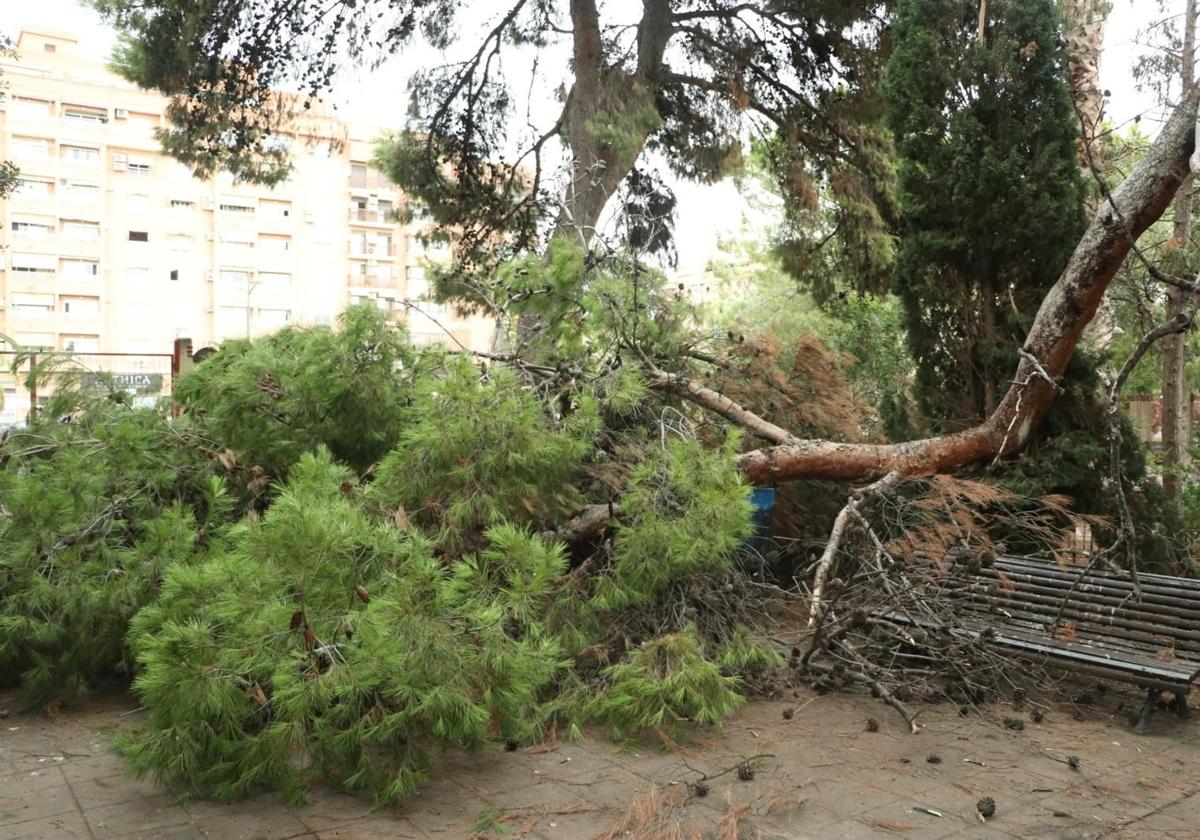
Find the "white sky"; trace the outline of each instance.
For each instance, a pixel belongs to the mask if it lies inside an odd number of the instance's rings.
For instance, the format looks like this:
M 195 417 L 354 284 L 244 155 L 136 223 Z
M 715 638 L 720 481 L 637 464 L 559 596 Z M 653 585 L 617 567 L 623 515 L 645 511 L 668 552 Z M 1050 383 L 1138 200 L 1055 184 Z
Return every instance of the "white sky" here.
M 1118 126 L 1143 113 L 1143 129 L 1152 134 L 1163 115 L 1148 96 L 1136 90 L 1131 69 L 1136 58 L 1146 50 L 1137 43 L 1137 33 L 1151 21 L 1161 18 L 1156 0 L 1116 0 L 1107 25 L 1101 72 L 1103 86 L 1110 91 L 1108 115 Z M 679 200 L 676 234 L 680 259 L 679 274 L 692 276 L 702 271 L 720 237 L 741 227 L 747 208 L 730 181 L 710 187 L 681 182 L 674 186 Z M 407 51 L 373 72 L 359 72 L 346 79 L 334 96 L 342 116 L 355 122 L 401 125 L 408 101 L 405 86 L 411 71 L 437 59 L 437 54 L 427 49 Z M 73 0 L 42 0 L 24 7 L 19 15 L 9 14 L 0 28 L 14 36 L 23 24 L 40 25 L 77 33 L 84 53 L 99 59 L 106 57 L 113 43 L 113 35 L 96 14 Z M 1168 13 L 1181 13 L 1185 0 L 1167 0 Z M 608 0 L 613 6 L 624 6 L 629 0 Z M 0 0 L 7 6 L 13 0 Z

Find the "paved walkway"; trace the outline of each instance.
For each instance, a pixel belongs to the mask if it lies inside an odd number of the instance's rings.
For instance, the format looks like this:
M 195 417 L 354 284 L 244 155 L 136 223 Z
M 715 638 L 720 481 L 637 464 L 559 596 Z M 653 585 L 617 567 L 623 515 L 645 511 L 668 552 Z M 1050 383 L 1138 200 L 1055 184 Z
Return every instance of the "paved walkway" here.
M 422 794 L 399 808 L 374 813 L 363 800 L 331 790 L 318 790 L 309 806 L 292 808 L 267 795 L 231 805 L 202 802 L 179 803 L 171 793 L 128 777 L 110 745 L 116 732 L 139 724 L 139 715 L 129 695 L 106 696 L 51 718 L 3 713 L 17 704 L 11 693 L 0 701 L 0 839 L 126 838 L 238 840 L 510 837 L 547 838 L 765 838 L 1099 838 L 1200 838 L 1200 721 L 1182 722 L 1164 713 L 1154 718 L 1149 736 L 1134 736 L 1116 709 L 1137 704 L 1136 694 L 1112 690 L 1078 722 L 1069 708 L 1051 708 L 1043 721 L 1016 732 L 973 714 L 962 719 L 950 705 L 923 710 L 924 732 L 911 736 L 893 712 L 865 696 L 799 694 L 785 702 L 752 703 L 719 734 L 707 734 L 668 749 L 623 750 L 602 738 L 519 750 L 449 755 Z M 996 816 L 982 824 L 975 803 L 987 795 L 996 801 Z M 738 779 L 737 763 L 752 756 L 753 779 Z M 707 795 L 698 797 L 695 781 L 708 774 Z M 1016 716 L 1012 709 L 993 707 L 987 716 Z M 879 732 L 867 732 L 866 719 L 878 719 Z M 1064 763 L 1068 755 L 1079 756 L 1078 771 Z

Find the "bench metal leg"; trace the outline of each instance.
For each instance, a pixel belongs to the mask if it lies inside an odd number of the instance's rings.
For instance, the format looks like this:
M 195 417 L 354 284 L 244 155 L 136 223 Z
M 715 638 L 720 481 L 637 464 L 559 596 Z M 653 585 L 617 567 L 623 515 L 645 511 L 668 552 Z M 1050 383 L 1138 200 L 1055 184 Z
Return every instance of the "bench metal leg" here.
M 1151 688 L 1147 690 L 1147 697 L 1139 712 L 1134 725 L 1134 730 L 1139 734 L 1145 734 L 1147 730 L 1147 723 L 1150 716 L 1154 710 L 1160 698 L 1162 693 L 1161 689 Z
M 1181 719 L 1188 719 L 1191 715 L 1191 711 L 1188 702 L 1188 690 L 1182 690 L 1173 692 L 1173 698 L 1168 707 Z

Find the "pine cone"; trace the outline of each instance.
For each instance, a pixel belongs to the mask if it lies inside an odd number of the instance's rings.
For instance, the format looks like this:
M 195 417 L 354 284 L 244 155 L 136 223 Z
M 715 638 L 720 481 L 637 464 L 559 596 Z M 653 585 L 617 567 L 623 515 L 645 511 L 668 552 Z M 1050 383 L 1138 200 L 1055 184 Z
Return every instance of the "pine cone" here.
M 932 753 L 927 756 L 926 762 L 932 764 L 941 764 L 943 760 L 941 756 L 935 753 Z
M 877 720 L 873 718 L 869 718 L 866 722 L 865 731 L 874 733 L 879 731 L 879 724 Z
M 994 816 L 996 809 L 996 803 L 992 797 L 984 797 L 976 803 L 977 811 L 981 820 L 985 820 Z

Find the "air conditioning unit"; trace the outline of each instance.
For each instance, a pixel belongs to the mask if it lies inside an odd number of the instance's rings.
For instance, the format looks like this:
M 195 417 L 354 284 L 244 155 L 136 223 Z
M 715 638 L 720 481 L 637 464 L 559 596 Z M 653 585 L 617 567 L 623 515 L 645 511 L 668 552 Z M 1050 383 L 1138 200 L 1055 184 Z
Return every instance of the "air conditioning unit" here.
M 115 108 L 114 111 L 114 118 L 118 120 L 124 120 L 129 118 L 129 110 L 122 108 Z

